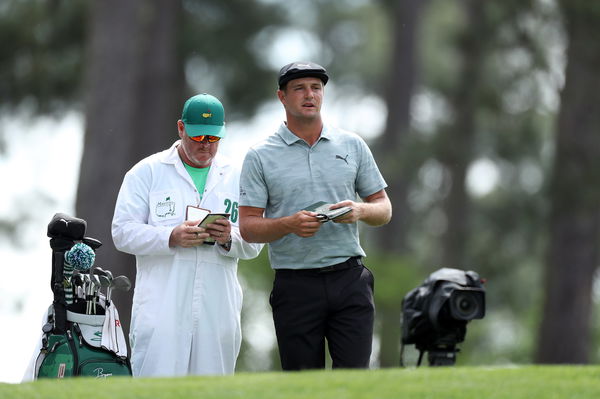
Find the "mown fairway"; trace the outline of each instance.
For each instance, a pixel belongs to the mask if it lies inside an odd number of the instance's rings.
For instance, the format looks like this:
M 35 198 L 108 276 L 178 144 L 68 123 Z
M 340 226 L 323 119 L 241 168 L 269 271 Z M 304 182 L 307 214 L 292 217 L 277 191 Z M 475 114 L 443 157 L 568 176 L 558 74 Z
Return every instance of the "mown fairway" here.
M 496 398 L 525 399 L 578 398 L 587 399 L 600 398 L 600 366 L 524 366 L 507 368 L 461 367 L 433 368 L 429 367 L 364 371 L 315 371 L 295 373 L 244 373 L 226 377 L 198 377 L 167 379 L 142 379 L 118 378 L 99 380 L 79 378 L 59 381 L 48 380 L 22 384 L 0 384 L 0 398 L 5 399 L 49 398 L 53 399 L 66 398 L 72 399 L 89 398 L 123 399 L 140 398 L 158 399 L 193 398 L 287 399 L 394 398 L 492 399 Z

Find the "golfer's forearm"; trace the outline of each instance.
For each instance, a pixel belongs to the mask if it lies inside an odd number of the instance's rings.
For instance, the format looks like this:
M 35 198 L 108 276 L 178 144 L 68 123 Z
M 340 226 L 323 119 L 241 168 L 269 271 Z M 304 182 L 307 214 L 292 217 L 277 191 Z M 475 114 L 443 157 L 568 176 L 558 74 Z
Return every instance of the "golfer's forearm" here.
M 286 218 L 267 218 L 256 216 L 242 216 L 240 219 L 240 231 L 243 239 L 248 242 L 253 243 L 268 243 L 280 239 L 291 232 L 285 221 Z
M 382 197 L 370 202 L 366 202 L 361 204 L 361 221 L 371 226 L 380 226 L 388 223 L 391 219 L 392 213 L 392 209 L 390 201 L 387 197 Z

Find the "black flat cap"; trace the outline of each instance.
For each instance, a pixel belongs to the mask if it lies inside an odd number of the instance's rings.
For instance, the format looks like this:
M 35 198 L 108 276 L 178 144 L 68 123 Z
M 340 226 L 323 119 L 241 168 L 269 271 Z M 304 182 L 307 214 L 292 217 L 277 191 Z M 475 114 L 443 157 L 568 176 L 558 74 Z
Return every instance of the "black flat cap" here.
M 306 77 L 315 77 L 321 79 L 324 85 L 329 81 L 329 77 L 325 68 L 315 63 L 309 62 L 303 62 L 299 61 L 288 64 L 281 68 L 278 81 L 280 90 L 288 82 L 291 80 Z

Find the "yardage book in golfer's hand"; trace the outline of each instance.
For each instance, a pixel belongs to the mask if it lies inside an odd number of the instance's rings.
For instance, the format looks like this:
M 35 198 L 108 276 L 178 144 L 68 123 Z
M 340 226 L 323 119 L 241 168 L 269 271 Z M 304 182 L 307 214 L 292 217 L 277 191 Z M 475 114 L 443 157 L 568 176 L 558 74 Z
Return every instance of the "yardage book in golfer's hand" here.
M 188 205 L 186 209 L 186 220 L 192 220 L 190 221 L 200 220 L 199 227 L 205 228 L 208 224 L 212 223 L 218 219 L 224 218 L 228 219 L 231 214 L 225 213 L 211 213 L 210 210 L 190 205 Z M 215 240 L 210 237 L 203 242 L 214 244 Z
M 353 210 L 347 206 L 335 209 L 328 209 L 334 204 L 330 203 L 327 203 L 323 201 L 320 201 L 315 203 L 308 206 L 305 210 L 317 213 L 317 218 L 323 223 L 324 223 L 330 220 L 333 220 Z

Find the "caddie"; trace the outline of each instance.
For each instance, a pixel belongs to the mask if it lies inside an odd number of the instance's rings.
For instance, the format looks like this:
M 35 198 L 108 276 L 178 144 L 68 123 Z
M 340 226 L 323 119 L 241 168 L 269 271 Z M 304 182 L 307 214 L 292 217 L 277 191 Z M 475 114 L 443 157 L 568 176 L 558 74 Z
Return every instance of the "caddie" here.
M 125 176 L 117 199 L 112 225 L 112 236 L 117 249 L 136 256 L 136 276 L 130 333 L 132 369 L 135 377 L 232 374 L 234 370 L 241 343 L 241 324 L 242 292 L 237 276 L 238 259 L 249 259 L 258 255 L 263 245 L 246 243 L 240 235 L 238 223 L 239 170 L 227 159 L 218 153 L 219 143 L 225 136 L 224 108 L 217 98 L 208 94 L 199 94 L 188 99 L 184 105 L 181 119 L 177 121 L 179 139 L 170 148 L 141 160 Z M 198 226 L 199 220 L 186 220 L 187 206 L 196 206 L 213 212 L 230 214 L 229 219 L 222 218 L 204 228 Z M 209 237 L 216 241 L 213 246 L 203 242 Z

